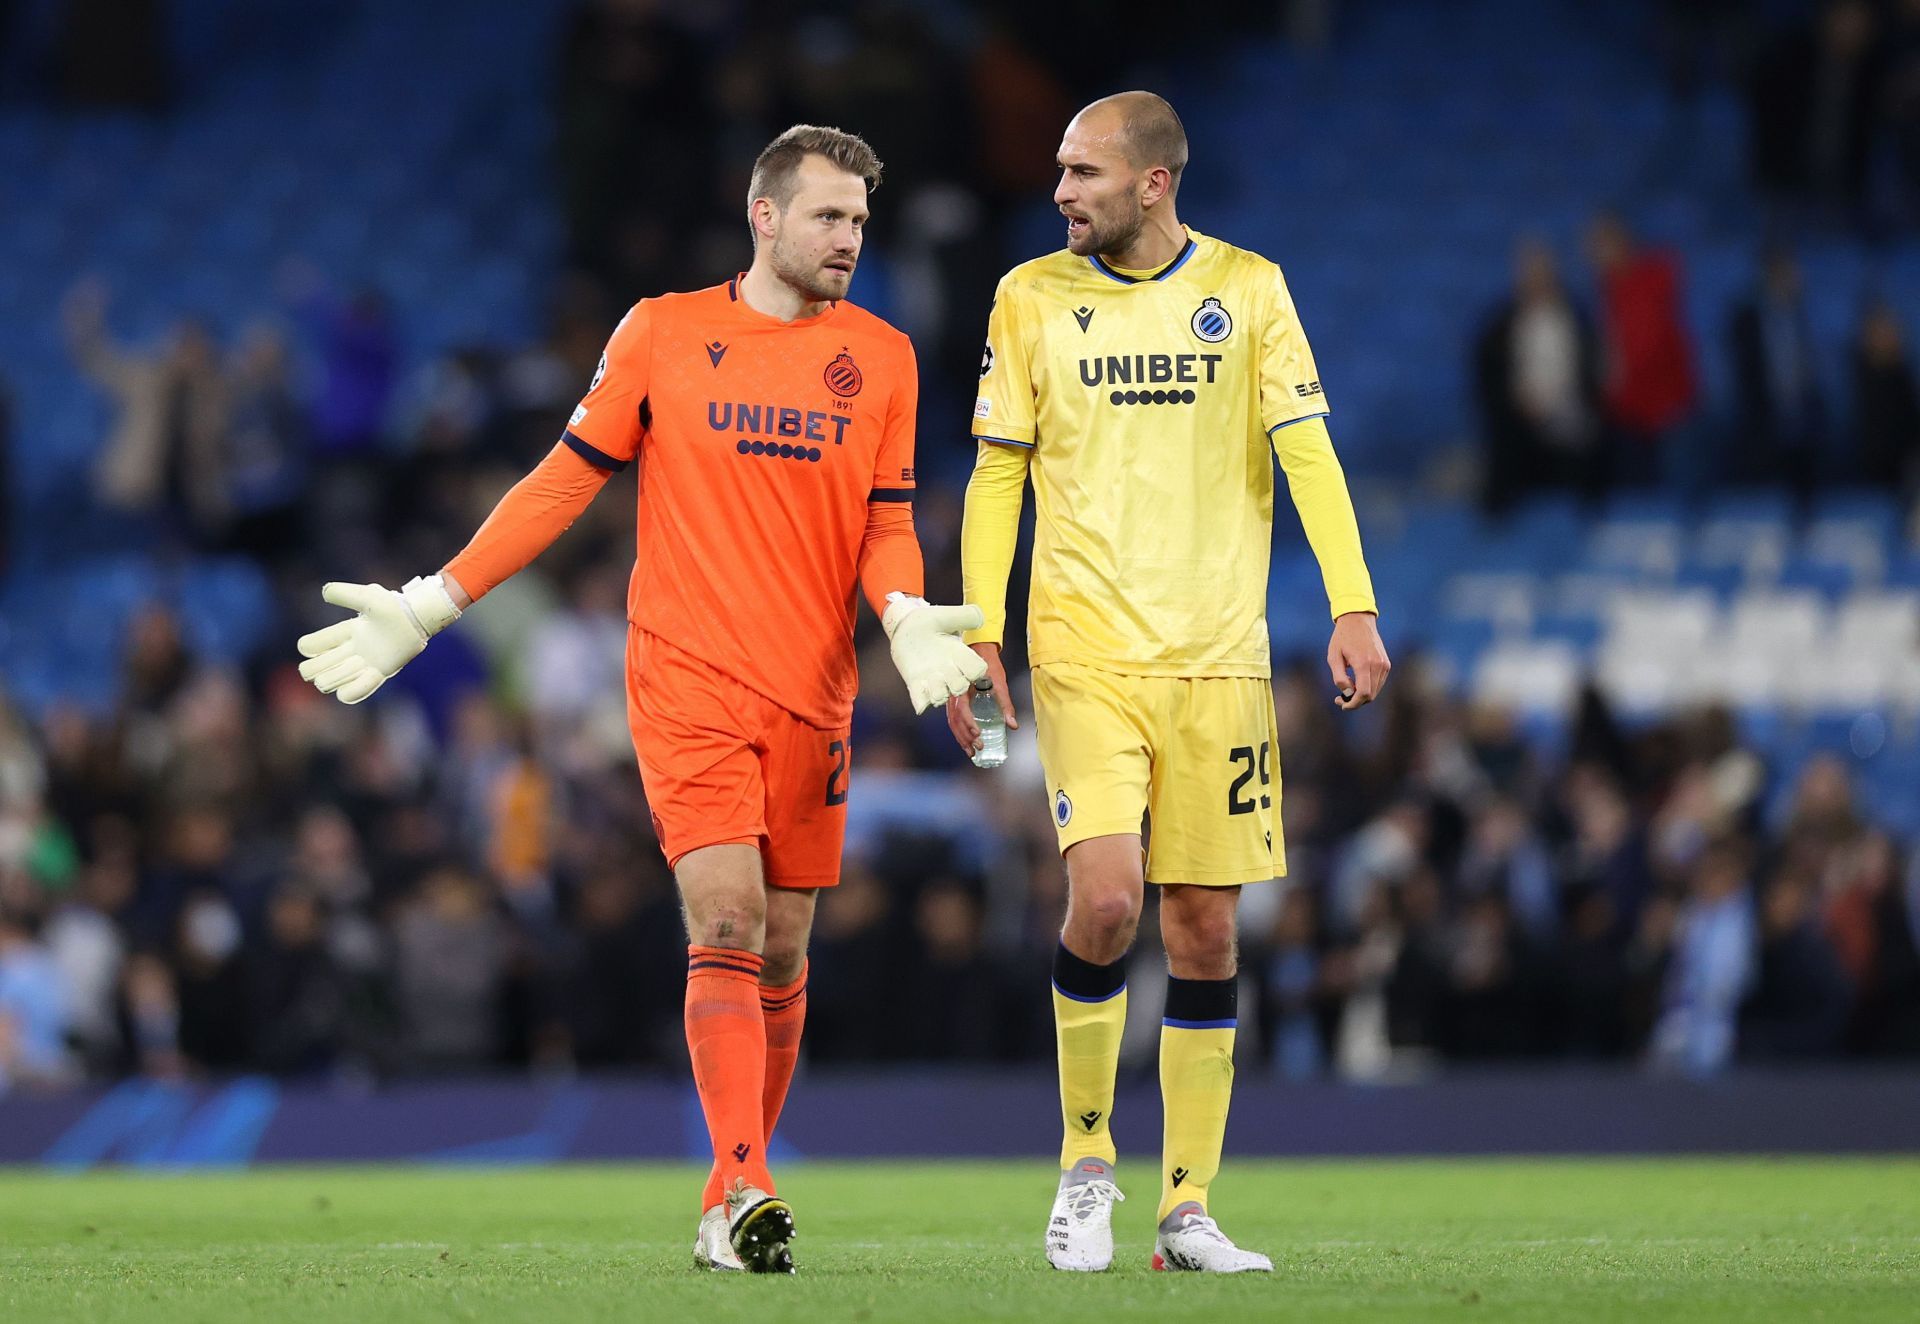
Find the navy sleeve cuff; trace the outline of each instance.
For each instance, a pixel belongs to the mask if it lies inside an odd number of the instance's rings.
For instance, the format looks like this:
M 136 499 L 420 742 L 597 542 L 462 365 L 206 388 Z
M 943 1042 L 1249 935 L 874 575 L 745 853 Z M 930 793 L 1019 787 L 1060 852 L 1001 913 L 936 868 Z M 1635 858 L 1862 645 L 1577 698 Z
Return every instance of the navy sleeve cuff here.
M 569 430 L 563 434 L 564 443 L 583 459 L 593 466 L 612 472 L 619 472 L 628 466 L 628 461 L 618 460 L 595 447 Z
M 872 502 L 897 502 L 904 503 L 912 501 L 915 488 L 875 488 L 870 492 L 868 500 Z

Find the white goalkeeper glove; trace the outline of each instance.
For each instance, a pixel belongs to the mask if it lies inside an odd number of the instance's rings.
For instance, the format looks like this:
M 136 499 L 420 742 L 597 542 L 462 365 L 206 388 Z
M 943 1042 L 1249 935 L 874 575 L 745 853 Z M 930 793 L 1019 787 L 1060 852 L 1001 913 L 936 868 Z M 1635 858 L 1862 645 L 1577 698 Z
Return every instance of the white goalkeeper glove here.
M 439 576 L 412 579 L 398 592 L 375 584 L 327 583 L 321 591 L 325 602 L 356 611 L 356 616 L 300 637 L 296 646 L 305 659 L 298 671 L 323 693 L 335 694 L 345 704 L 360 704 L 425 648 L 429 639 L 461 615 Z
M 974 682 L 986 675 L 986 662 L 960 639 L 961 632 L 983 625 L 982 609 L 974 605 L 931 606 L 922 598 L 897 592 L 887 594 L 888 605 L 881 622 L 891 642 L 891 657 L 907 686 L 916 714 L 945 703 L 949 698 L 968 693 Z

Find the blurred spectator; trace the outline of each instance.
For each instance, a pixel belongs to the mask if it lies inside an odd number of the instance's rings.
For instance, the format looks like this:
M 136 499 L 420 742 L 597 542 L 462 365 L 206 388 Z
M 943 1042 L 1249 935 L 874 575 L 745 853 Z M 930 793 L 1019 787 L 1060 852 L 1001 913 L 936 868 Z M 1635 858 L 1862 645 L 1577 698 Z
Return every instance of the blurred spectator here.
M 35 920 L 11 906 L 0 904 L 0 1096 L 12 1088 L 58 1085 L 70 1076 L 64 1039 L 69 1016 L 57 965 L 37 938 Z
M 1560 975 L 1555 1015 L 1558 1022 L 1557 1039 L 1560 1050 L 1569 1056 L 1593 1059 L 1614 1058 L 1624 1053 L 1629 1046 L 1628 997 L 1630 975 L 1627 952 L 1617 937 L 1620 926 L 1614 904 L 1606 891 L 1584 888 L 1568 896 L 1569 912 L 1557 958 Z
M 304 887 L 289 884 L 276 891 L 268 903 L 264 936 L 249 950 L 246 1000 L 251 1022 L 251 1062 L 258 1067 L 278 1075 L 312 1075 L 331 1067 L 344 1045 L 349 1002 L 345 980 L 327 947 L 324 912 L 318 895 Z
M 433 361 L 409 387 L 403 428 L 415 443 L 410 459 L 431 461 L 436 471 L 472 461 L 484 452 L 500 410 L 501 368 L 496 355 L 484 348 L 461 347 Z M 535 409 L 544 424 L 549 423 L 558 404 L 549 395 L 539 367 L 528 374 L 541 397 Z M 577 388 L 581 379 L 570 378 L 567 385 Z
M 650 294 L 671 284 L 673 240 L 685 228 L 687 206 L 699 204 L 701 190 L 684 176 L 688 165 L 711 160 L 705 136 L 712 121 L 701 112 L 705 94 L 702 59 L 690 35 L 659 0 L 591 0 L 577 5 L 563 44 L 559 79 L 558 150 L 573 261 L 612 278 L 616 287 Z M 632 231 L 643 225 L 658 232 L 641 240 Z M 670 190 L 655 187 L 663 178 L 682 181 Z M 615 226 L 629 229 L 624 242 L 613 239 Z M 652 257 L 635 261 L 641 250 L 652 250 Z
M 1609 485 L 1645 486 L 1665 476 L 1669 483 L 1686 491 L 1696 488 L 1710 474 L 1710 457 L 1702 454 L 1688 426 L 1694 411 L 1697 390 L 1693 354 L 1682 310 L 1680 261 L 1674 254 L 1640 249 L 1623 219 L 1610 213 L 1596 218 L 1588 239 L 1602 300 L 1603 398 L 1607 421 L 1619 436 L 1609 441 L 1605 470 Z
M 1514 293 L 1494 312 L 1476 347 L 1476 391 L 1488 442 L 1481 500 L 1490 513 L 1500 513 L 1535 489 L 1570 488 L 1590 493 L 1597 487 L 1599 448 L 1597 353 L 1591 329 L 1563 288 L 1551 251 L 1538 240 L 1527 240 L 1516 248 Z
M 1346 1078 L 1374 1079 L 1392 1070 L 1395 1046 L 1429 1046 L 1435 1038 L 1430 1023 L 1432 1000 L 1407 996 L 1408 983 L 1401 959 L 1405 934 L 1389 893 L 1384 888 L 1368 893 L 1364 909 L 1356 916 L 1357 935 L 1337 942 L 1327 961 L 1327 983 L 1341 1000 L 1333 1038 L 1333 1055 L 1337 1073 Z M 1411 915 L 1415 923 L 1424 927 L 1432 912 L 1424 906 Z M 1430 980 L 1413 985 L 1423 990 L 1433 987 Z M 1423 901 L 1433 894 L 1424 890 L 1417 894 Z M 1419 1014 L 1411 1018 L 1404 1014 L 1410 1008 Z M 1424 943 L 1417 955 L 1426 956 Z M 1394 1018 L 1395 1005 L 1403 1014 Z
M 1730 343 L 1738 394 L 1738 419 L 1745 470 L 1733 476 L 1748 482 L 1786 485 L 1805 500 L 1819 484 L 1838 480 L 1837 459 L 1827 446 L 1826 411 L 1820 388 L 1817 352 L 1804 300 L 1803 281 L 1798 264 L 1786 249 L 1772 246 L 1763 254 L 1760 280 L 1751 294 L 1735 309 L 1730 322 Z
M 153 869 L 145 876 L 128 920 L 136 942 L 143 946 L 171 946 L 177 939 L 212 968 L 223 964 L 240 941 L 238 922 L 226 900 L 240 891 L 234 868 L 234 824 L 228 813 L 209 805 L 188 805 L 171 812 L 154 828 L 160 843 Z M 188 927 L 182 914 L 196 897 L 203 910 Z
M 300 549 L 305 535 L 301 513 L 301 497 L 306 478 L 306 422 L 293 392 L 286 342 L 276 328 L 259 324 L 248 330 L 236 352 L 230 376 L 231 404 L 225 476 L 231 525 L 226 538 L 227 547 L 278 566 Z
M 83 871 L 72 895 L 54 906 L 41 935 L 65 991 L 68 1017 L 67 1032 L 83 1066 L 92 1074 L 108 1073 L 119 1066 L 119 994 L 128 948 L 119 922 L 139 883 L 131 850 L 99 849 Z
M 210 331 L 194 319 L 179 322 L 159 349 L 139 352 L 113 343 L 106 330 L 107 293 L 104 284 L 92 280 L 78 285 L 68 296 L 65 312 L 70 349 L 82 371 L 113 398 L 118 417 L 95 471 L 96 492 L 106 505 L 128 511 L 164 515 L 172 534 L 195 546 L 205 546 L 226 518 L 224 452 L 230 409 L 229 392 Z
M 1269 1054 L 1277 1074 L 1288 1080 L 1306 1080 L 1322 1075 L 1325 1067 L 1323 1018 L 1329 1006 L 1322 980 L 1314 896 L 1310 887 L 1281 883 L 1285 890 L 1271 939 L 1263 979 L 1266 995 L 1263 1019 L 1269 1038 Z
M 1837 755 L 1826 753 L 1811 758 L 1800 770 L 1784 832 L 1784 849 L 1790 853 L 1801 853 L 1819 860 L 1857 839 L 1863 827 L 1855 805 L 1854 789 L 1846 766 Z
M 377 449 L 384 438 L 388 412 L 396 380 L 399 349 L 388 302 L 377 290 L 363 288 L 336 306 L 321 298 L 308 309 L 317 324 L 321 361 L 319 390 L 311 405 L 313 438 L 319 455 L 331 459 L 363 456 Z
M 372 894 L 372 882 L 362 857 L 358 833 L 350 818 L 334 805 L 320 804 L 307 809 L 295 827 L 293 851 L 284 868 L 285 885 L 311 897 L 328 912 L 337 915 L 351 915 L 369 904 Z
M 480 882 L 464 870 L 448 866 L 429 874 L 399 914 L 394 933 L 394 989 L 408 1066 L 429 1072 L 477 1069 L 493 1064 L 501 1053 L 500 1006 L 506 975 L 507 935 Z
M 1055 184 L 1051 155 L 1064 126 L 1078 108 L 1057 67 L 1051 66 L 1025 45 L 1005 17 L 987 20 L 980 41 L 973 47 L 970 79 L 980 124 L 976 152 L 984 181 L 994 197 L 1001 200 L 1025 199 Z
M 133 956 L 127 963 L 123 987 L 129 1042 L 128 1065 L 131 1070 L 151 1079 L 174 1080 L 186 1075 L 187 1066 L 179 1044 L 179 1008 L 172 971 L 162 955 L 144 953 Z
M 919 954 L 906 971 L 904 983 L 895 993 L 895 1006 L 906 1035 L 895 1042 L 895 1051 L 907 1058 L 981 1060 L 995 1056 L 998 1042 L 998 984 L 982 949 L 982 907 L 976 894 L 957 878 L 935 876 L 922 887 L 914 907 L 914 935 Z
M 872 1008 L 886 1005 L 897 992 L 890 984 L 895 946 L 889 934 L 892 898 L 871 867 L 852 859 L 843 866 L 841 883 L 821 894 L 809 957 L 809 1025 L 805 1042 L 809 1055 L 820 1062 L 872 1061 L 887 1055 L 896 1040 L 885 1018 L 872 1015 Z
M 1890 305 L 1876 302 L 1864 314 L 1853 356 L 1855 406 L 1865 478 L 1878 487 L 1901 491 L 1910 505 L 1920 496 L 1920 399 L 1901 324 Z
M 611 291 L 582 274 L 572 273 L 560 277 L 552 295 L 544 339 L 512 356 L 503 368 L 501 385 L 502 405 L 512 414 L 516 427 L 527 432 L 535 448 L 550 442 L 553 418 L 571 409 L 596 367 L 610 326 L 624 315 L 629 292 L 638 297 L 639 289 Z M 511 446 L 507 457 L 517 462 L 525 451 Z
M 1544 972 L 1537 967 L 1531 944 L 1515 925 L 1505 896 L 1487 893 L 1467 899 L 1447 938 L 1448 964 L 1441 1047 L 1448 1057 L 1465 1060 L 1515 1057 L 1537 1051 L 1541 1040 L 1539 1020 Z
M 310 470 L 303 499 L 303 541 L 310 558 L 338 578 L 373 578 L 366 554 L 388 543 L 386 477 L 379 470 L 400 372 L 400 343 L 389 305 L 379 290 L 368 286 L 343 297 L 331 288 L 320 270 L 304 258 L 283 261 L 276 277 L 280 301 L 296 320 L 312 368 L 300 423 Z M 430 491 L 418 503 L 430 508 Z
M 475 692 L 464 695 L 455 712 L 447 746 L 453 765 L 438 781 L 440 804 L 470 855 L 485 859 L 495 844 L 499 825 L 494 816 L 496 791 L 512 773 L 519 758 L 511 737 L 514 717 L 489 701 L 483 693 Z
M 1819 925 L 1812 881 L 1790 866 L 1776 873 L 1762 900 L 1758 962 L 1752 994 L 1741 1013 L 1741 1055 L 1760 1059 L 1803 1058 L 1830 1055 L 1840 1048 L 1854 990 Z
M 1568 835 L 1564 851 L 1564 890 L 1598 894 L 1613 922 L 1615 940 L 1622 940 L 1639 927 L 1640 913 L 1654 889 L 1644 831 L 1636 824 L 1630 803 L 1615 778 L 1593 765 L 1578 765 L 1568 772 L 1561 793 Z
M 1520 932 L 1532 940 L 1545 941 L 1554 938 L 1560 924 L 1560 897 L 1546 846 L 1531 826 L 1525 807 L 1516 800 L 1505 796 L 1492 799 L 1473 816 L 1467 831 L 1466 850 L 1459 869 L 1463 889 L 1469 896 L 1492 896 L 1501 899 Z
M 175 614 L 160 605 L 149 604 L 140 609 L 129 624 L 123 667 L 123 685 L 125 705 L 135 719 L 163 719 L 166 708 L 183 692 L 194 675 L 195 661 L 185 646 Z
M 1845 964 L 1858 995 L 1847 1034 L 1848 1047 L 1857 1052 L 1912 1052 L 1920 1048 L 1920 928 L 1915 898 L 1920 897 L 1920 874 L 1904 873 L 1894 842 L 1883 833 L 1865 833 L 1828 861 L 1824 931 Z
M 1885 20 L 1889 28 L 1885 42 L 1884 95 L 1886 120 L 1898 166 L 1902 193 L 1896 202 L 1909 231 L 1920 230 L 1920 0 L 1893 0 Z
M 1353 837 L 1332 880 L 1330 917 L 1337 932 L 1352 933 L 1364 928 L 1364 917 L 1375 911 L 1385 888 L 1404 882 L 1417 866 L 1426 845 L 1427 819 L 1417 804 L 1405 800 L 1387 810 Z
M 1410 1048 L 1424 1055 L 1460 1045 L 1455 1033 L 1454 962 L 1457 955 L 1450 940 L 1467 932 L 1449 925 L 1445 894 L 1433 871 L 1421 868 L 1410 873 L 1399 886 L 1381 895 L 1375 903 L 1359 951 L 1373 950 L 1382 962 L 1391 950 L 1393 962 L 1385 987 L 1386 1037 L 1402 1060 Z M 1472 954 L 1476 962 L 1488 954 L 1483 951 Z M 1348 1048 L 1351 1053 L 1355 1041 L 1349 1037 Z
M 1750 91 L 1753 176 L 1758 187 L 1778 201 L 1815 207 L 1827 215 L 1854 222 L 1863 218 L 1880 82 L 1876 68 L 1875 15 L 1867 0 L 1827 0 L 1813 22 L 1781 31 L 1760 57 Z
M 1670 960 L 1665 976 L 1660 1019 L 1654 1029 L 1651 1050 L 1654 1062 L 1661 1067 L 1691 1075 L 1707 1075 L 1729 1065 L 1736 1047 L 1738 1013 L 1755 976 L 1755 923 L 1747 875 L 1749 852 L 1745 842 L 1723 837 L 1706 847 L 1692 873 L 1687 898 L 1678 913 Z
M 627 634 L 625 578 L 614 565 L 592 566 L 578 577 L 568 604 L 548 617 L 540 630 L 527 636 L 522 671 L 528 676 L 541 678 L 528 694 L 528 706 L 536 720 L 535 733 L 556 732 L 591 716 L 620 726 L 620 738 L 625 739 L 624 668 Z
M 497 880 L 509 909 L 525 919 L 546 918 L 555 904 L 552 882 L 552 866 L 557 815 L 555 783 L 544 766 L 535 758 L 530 737 L 524 726 L 516 734 L 514 755 L 505 763 L 490 788 L 484 818 L 490 829 L 485 858 L 490 875 Z
M 648 868 L 635 861 L 609 859 L 587 875 L 577 896 L 578 948 L 568 977 L 566 1000 L 573 1059 L 581 1068 L 677 1066 L 685 1052 L 680 1013 L 683 990 L 684 936 L 677 896 L 662 866 Z
M 203 1070 L 229 1074 L 250 1064 L 253 1048 L 241 920 L 223 893 L 208 886 L 189 893 L 179 912 L 172 951 L 178 1014 L 178 1045 L 183 1058 Z

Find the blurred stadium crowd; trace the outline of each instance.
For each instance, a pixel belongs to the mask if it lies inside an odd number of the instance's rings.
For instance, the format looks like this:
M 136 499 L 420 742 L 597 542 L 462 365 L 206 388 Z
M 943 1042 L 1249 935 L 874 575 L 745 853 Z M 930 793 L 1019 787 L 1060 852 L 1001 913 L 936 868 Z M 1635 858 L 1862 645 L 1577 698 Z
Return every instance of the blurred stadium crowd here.
M 1920 1054 L 1920 559 L 1912 540 L 1920 428 L 1903 292 L 1920 291 L 1920 4 L 1645 3 L 1597 23 L 1583 6 L 1343 4 L 1240 5 L 1143 61 L 1125 37 L 1146 6 L 676 4 L 609 0 L 472 13 L 473 33 L 425 44 L 419 94 L 389 86 L 392 50 L 438 22 L 432 8 L 317 5 L 303 36 L 268 38 L 220 3 L 132 6 L 175 39 L 87 49 L 60 38 L 98 4 L 19 6 L 0 60 L 38 90 L 0 106 L 0 139 L 60 180 L 67 207 L 14 220 L 0 285 L 50 316 L 0 347 L 22 408 L 0 412 L 0 557 L 0 1088 L 255 1070 L 308 1078 L 677 1067 L 685 936 L 632 763 L 621 678 L 633 479 L 619 480 L 543 560 L 487 599 L 363 709 L 345 709 L 298 682 L 291 640 L 318 622 L 323 579 L 399 580 L 442 564 L 559 431 L 622 308 L 641 294 L 723 280 L 744 260 L 739 210 L 753 153 L 796 119 L 864 130 L 888 162 L 855 297 L 913 331 L 926 377 L 917 517 L 933 598 L 956 599 L 964 411 L 991 284 L 1007 265 L 1058 241 L 1045 200 L 1060 126 L 1119 72 L 1161 80 L 1195 132 L 1191 219 L 1288 267 L 1334 396 L 1398 671 L 1383 703 L 1345 718 L 1328 701 L 1323 596 L 1283 508 L 1272 602 L 1290 880 L 1244 894 L 1242 1069 L 1386 1079 L 1457 1061 L 1593 1059 L 1705 1074 L 1738 1062 Z M 1044 984 L 1065 890 L 1029 731 L 997 774 L 968 769 L 938 718 L 914 719 L 866 620 L 847 871 L 820 906 L 810 979 L 811 1062 L 1047 1062 L 1053 1040 Z M 1368 131 L 1383 97 L 1419 114 L 1424 60 L 1512 23 L 1519 49 L 1588 60 L 1629 97 L 1586 126 L 1614 143 L 1612 193 L 1562 186 L 1563 208 L 1494 207 L 1496 238 L 1584 229 L 1592 280 L 1529 238 L 1503 300 L 1500 251 L 1478 242 L 1404 297 L 1430 322 L 1339 299 L 1341 261 L 1463 217 L 1399 206 L 1378 235 L 1358 204 L 1344 254 L 1299 241 L 1253 179 L 1204 191 L 1221 141 L 1260 141 L 1275 110 L 1240 95 L 1265 70 L 1297 76 L 1302 104 Z M 1218 174 L 1335 171 L 1353 195 L 1381 192 L 1368 173 L 1281 138 L 1269 159 L 1221 162 Z M 1135 961 L 1129 1061 L 1151 1072 L 1160 960 L 1149 932 Z M 327 194 L 258 142 L 300 130 L 316 155 L 360 152 Z M 1462 424 L 1437 434 L 1385 383 L 1443 375 Z M 1494 127 L 1548 157 L 1573 150 L 1577 127 L 1508 110 Z M 1440 162 L 1455 192 L 1481 169 L 1512 187 L 1535 166 L 1494 153 Z M 118 186 L 174 222 L 94 218 Z M 71 163 L 81 147 L 138 165 L 120 186 Z M 1723 156 L 1732 105 L 1744 178 L 1688 171 Z M 192 280 L 154 272 L 173 243 L 200 254 Z M 1703 318 L 1688 257 L 1723 273 Z M 211 187 L 201 157 L 239 162 L 231 191 Z

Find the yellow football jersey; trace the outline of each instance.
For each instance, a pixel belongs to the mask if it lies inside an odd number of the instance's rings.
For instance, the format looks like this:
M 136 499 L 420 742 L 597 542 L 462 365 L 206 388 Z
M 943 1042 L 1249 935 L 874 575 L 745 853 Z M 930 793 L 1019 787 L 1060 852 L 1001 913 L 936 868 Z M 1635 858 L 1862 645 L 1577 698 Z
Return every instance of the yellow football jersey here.
M 1272 457 L 1278 451 L 1325 575 L 1334 614 L 1375 608 L 1344 479 L 1319 424 L 1296 428 L 1313 452 L 1289 456 L 1287 429 L 1329 412 L 1312 355 L 1281 272 L 1272 261 L 1188 229 L 1188 244 L 1174 261 L 1156 273 L 1129 273 L 1063 250 L 1019 265 L 1001 280 L 992 309 L 972 427 L 976 439 L 1028 450 L 1037 511 L 1028 630 L 1030 663 L 1075 662 L 1138 674 L 1267 676 L 1270 672 L 1266 603 L 1275 491 Z M 999 640 L 1004 618 L 1004 571 L 1000 585 L 967 586 L 988 616 L 987 626 L 968 638 Z

